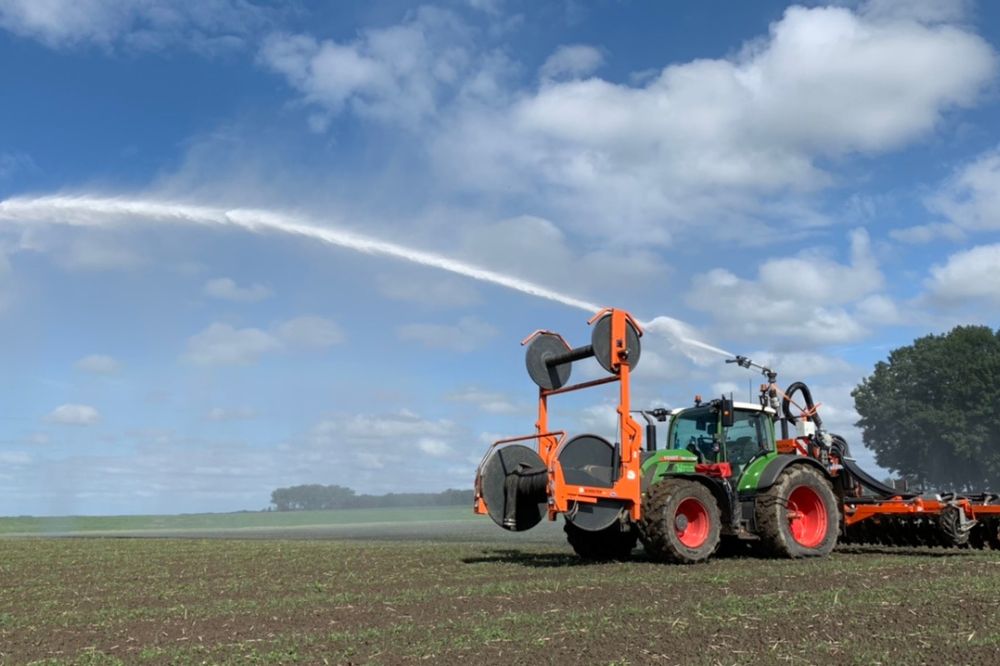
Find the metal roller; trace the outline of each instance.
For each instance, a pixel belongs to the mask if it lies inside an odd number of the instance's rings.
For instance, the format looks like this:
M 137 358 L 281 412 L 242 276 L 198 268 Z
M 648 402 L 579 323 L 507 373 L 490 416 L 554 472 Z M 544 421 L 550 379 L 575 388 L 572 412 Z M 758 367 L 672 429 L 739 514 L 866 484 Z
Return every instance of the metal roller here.
M 615 447 L 605 438 L 590 434 L 582 434 L 574 437 L 563 444 L 557 453 L 557 459 L 560 464 L 565 482 L 570 485 L 593 487 L 612 488 L 617 477 L 618 458 Z
M 573 362 L 593 357 L 608 373 L 616 373 L 620 350 L 612 349 L 611 330 L 613 316 L 609 313 L 600 318 L 593 326 L 591 345 L 571 349 L 562 338 L 554 333 L 540 332 L 533 337 L 526 351 L 526 366 L 529 376 L 542 390 L 553 390 L 560 389 L 568 383 Z M 627 319 L 626 324 L 627 360 L 632 370 L 637 366 L 641 353 L 640 333 L 631 321 Z
M 562 387 L 568 383 L 571 373 L 571 361 L 555 364 L 550 362 L 566 356 L 573 351 L 561 337 L 555 334 L 543 332 L 535 336 L 529 345 L 526 352 L 526 368 L 531 379 L 541 388 L 545 390 L 554 390 Z
M 616 350 L 611 350 L 611 333 L 612 315 L 609 313 L 600 318 L 593 326 L 591 347 L 595 358 L 598 362 L 607 372 L 614 373 L 618 360 Z M 629 367 L 632 371 L 637 367 L 641 354 L 640 334 L 631 321 L 626 321 L 626 337 Z

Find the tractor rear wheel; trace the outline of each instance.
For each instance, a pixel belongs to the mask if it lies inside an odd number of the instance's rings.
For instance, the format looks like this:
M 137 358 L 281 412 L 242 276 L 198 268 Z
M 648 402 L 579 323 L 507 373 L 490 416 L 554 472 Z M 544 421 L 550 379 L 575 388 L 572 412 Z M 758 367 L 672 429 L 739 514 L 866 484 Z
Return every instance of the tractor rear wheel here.
M 720 542 L 721 519 L 719 506 L 710 489 L 697 481 L 678 478 L 667 478 L 651 486 L 643 500 L 640 534 L 647 554 L 654 560 L 684 564 L 691 564 L 707 560 L 716 550 Z
M 829 482 L 820 471 L 801 464 L 795 464 L 786 469 L 769 489 L 759 495 L 756 500 L 756 525 L 765 551 L 772 556 L 793 558 L 827 556 L 836 545 L 839 531 L 839 511 L 836 497 Z
M 566 520 L 564 527 L 568 542 L 581 559 L 598 561 L 625 560 L 629 558 L 637 542 L 637 535 L 634 526 L 630 524 L 624 531 L 618 522 L 600 531 L 587 531 Z

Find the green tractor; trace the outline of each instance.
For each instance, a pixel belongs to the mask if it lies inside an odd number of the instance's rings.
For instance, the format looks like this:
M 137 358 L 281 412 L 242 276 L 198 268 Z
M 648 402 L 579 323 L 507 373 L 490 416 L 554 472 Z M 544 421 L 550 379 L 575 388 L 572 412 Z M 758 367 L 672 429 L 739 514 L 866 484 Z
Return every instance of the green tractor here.
M 776 414 L 773 408 L 722 398 L 669 413 L 665 448 L 646 452 L 642 466 L 642 516 L 636 527 L 647 552 L 653 559 L 681 563 L 693 563 L 707 560 L 724 544 L 724 550 L 738 550 L 740 542 L 753 542 L 770 555 L 788 557 L 826 556 L 835 547 L 840 529 L 840 501 L 835 490 L 837 482 L 819 460 L 805 454 L 779 452 L 775 431 Z M 647 436 L 656 442 L 655 424 L 647 426 Z M 664 418 L 663 410 L 642 415 Z

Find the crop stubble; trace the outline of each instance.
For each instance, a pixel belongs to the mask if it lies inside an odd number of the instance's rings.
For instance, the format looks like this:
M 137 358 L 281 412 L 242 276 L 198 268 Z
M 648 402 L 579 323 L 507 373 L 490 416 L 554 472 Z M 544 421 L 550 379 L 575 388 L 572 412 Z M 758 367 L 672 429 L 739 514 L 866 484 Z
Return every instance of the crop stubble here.
M 995 554 L 966 551 L 844 551 L 822 561 L 780 561 L 748 558 L 721 559 L 696 567 L 665 566 L 641 560 L 626 563 L 582 564 L 558 545 L 363 541 L 127 539 L 26 539 L 0 541 L 0 663 L 357 663 L 620 663 L 699 664 L 768 663 L 1000 663 L 1000 561 Z

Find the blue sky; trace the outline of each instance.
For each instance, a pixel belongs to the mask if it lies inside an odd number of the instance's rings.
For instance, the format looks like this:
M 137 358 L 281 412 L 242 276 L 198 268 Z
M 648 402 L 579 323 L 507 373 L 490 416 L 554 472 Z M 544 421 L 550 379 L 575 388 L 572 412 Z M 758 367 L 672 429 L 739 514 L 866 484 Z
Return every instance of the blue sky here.
M 468 487 L 485 445 L 497 436 L 531 431 L 534 395 L 518 342 L 538 327 L 559 330 L 575 345 L 589 340 L 585 311 L 398 258 L 356 252 L 266 227 L 254 233 L 212 222 L 250 216 L 352 233 L 453 259 L 588 301 L 627 308 L 643 319 L 673 316 L 700 340 L 777 365 L 785 381 L 808 380 L 833 428 L 860 444 L 849 390 L 893 347 L 961 323 L 1000 325 L 1000 10 L 994 4 L 935 0 L 789 5 L 785 3 L 449 0 L 430 4 L 131 0 L 0 0 L 0 368 L 0 514 L 132 513 L 264 508 L 274 487 L 299 483 L 336 483 L 375 493 Z M 650 406 L 687 404 L 694 393 L 745 392 L 753 376 L 651 331 L 635 378 L 637 399 Z M 613 436 L 612 393 L 597 391 L 557 403 L 558 425 Z M 600 372 L 583 364 L 578 378 Z

